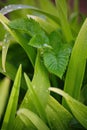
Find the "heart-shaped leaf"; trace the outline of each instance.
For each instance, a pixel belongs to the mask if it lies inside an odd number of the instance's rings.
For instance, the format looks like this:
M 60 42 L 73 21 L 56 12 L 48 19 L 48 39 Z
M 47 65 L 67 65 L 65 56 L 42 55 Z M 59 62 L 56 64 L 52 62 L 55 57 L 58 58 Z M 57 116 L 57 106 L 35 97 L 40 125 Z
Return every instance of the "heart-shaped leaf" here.
M 62 78 L 63 75 L 66 69 L 66 67 L 68 63 L 69 58 L 71 50 L 71 46 L 69 44 L 65 44 L 62 37 L 63 35 L 59 32 L 56 31 L 51 33 L 49 38 L 50 40 L 50 45 L 51 45 L 53 49 L 46 50 L 44 53 L 43 57 L 44 59 L 44 63 L 48 70 L 50 72 L 56 75 L 61 78 Z

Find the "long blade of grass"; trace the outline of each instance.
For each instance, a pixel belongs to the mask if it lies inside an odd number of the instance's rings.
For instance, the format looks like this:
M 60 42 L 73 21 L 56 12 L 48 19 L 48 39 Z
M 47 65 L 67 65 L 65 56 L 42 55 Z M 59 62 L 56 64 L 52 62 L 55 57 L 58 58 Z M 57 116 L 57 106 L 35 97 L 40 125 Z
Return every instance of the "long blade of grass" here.
M 86 106 L 73 98 L 63 91 L 57 88 L 50 88 L 48 89 L 56 93 L 57 93 L 62 96 L 63 96 L 67 103 L 71 111 L 78 121 L 81 123 L 83 127 L 87 129 L 87 106 Z
M 56 9 L 54 4 L 49 0 L 38 0 L 39 9 L 40 7 L 41 9 L 46 11 L 47 12 L 52 14 L 56 16 L 58 16 L 58 13 Z M 44 7 L 44 5 L 45 5 L 45 6 Z
M 19 94 L 21 79 L 21 73 L 22 69 L 21 64 L 17 72 L 15 80 L 13 86 L 9 100 L 6 111 L 2 126 L 1 130 L 11 130 L 12 128 L 15 117 L 17 106 Z
M 14 5 L 9 5 L 1 9 L 0 12 L 1 13 L 4 15 L 13 11 L 23 9 L 30 9 L 30 10 L 38 12 L 45 15 L 54 21 L 58 24 L 60 25 L 60 21 L 58 17 L 56 16 L 54 15 L 56 14 L 52 15 L 51 13 L 48 13 L 42 10 L 32 6 L 27 5 L 17 4 L 18 5 L 12 4 Z
M 6 78 L 4 78 L 4 79 L 0 81 L 0 120 L 1 118 L 5 108 L 7 99 L 8 97 L 10 84 L 10 79 Z
M 67 17 L 68 13 L 67 15 L 67 7 L 66 0 L 56 0 L 56 4 L 58 12 L 59 17 L 61 24 L 64 35 L 68 43 L 69 42 L 73 40 L 73 38 L 70 28 L 69 23 Z
M 26 118 L 24 117 L 27 117 L 29 121 L 30 121 L 35 125 L 38 130 L 49 130 L 49 129 L 45 123 L 34 113 L 28 110 L 29 109 L 22 108 L 24 109 L 19 109 L 19 111 L 17 113 L 20 118 L 25 124 L 25 125 L 29 125 L 27 124 L 26 123 Z
M 80 92 L 83 80 L 85 69 L 86 64 L 87 52 L 87 19 L 86 19 L 79 33 L 74 46 L 72 52 L 68 68 L 65 81 L 64 90 L 64 91 L 68 93 L 73 97 L 76 99 L 79 99 L 80 95 Z

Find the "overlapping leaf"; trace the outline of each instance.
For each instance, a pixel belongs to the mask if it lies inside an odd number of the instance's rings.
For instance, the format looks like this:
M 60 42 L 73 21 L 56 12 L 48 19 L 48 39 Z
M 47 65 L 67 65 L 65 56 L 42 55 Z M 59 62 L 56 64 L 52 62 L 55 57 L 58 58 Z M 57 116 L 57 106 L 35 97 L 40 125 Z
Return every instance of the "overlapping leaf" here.
M 37 22 L 31 18 L 30 19 L 28 18 L 20 18 L 22 19 L 17 19 L 10 22 L 9 25 L 10 28 L 13 29 L 24 32 L 25 33 L 27 33 L 31 36 L 33 36 L 39 33 L 39 34 L 43 33 L 43 32 L 38 22 Z
M 8 25 L 10 21 L 4 16 L 1 14 L 0 15 L 0 22 L 3 24 L 6 29 L 15 39 L 23 48 L 27 54 L 33 66 L 34 66 L 35 62 L 36 55 L 36 51 L 34 50 L 35 49 L 30 46 L 29 47 L 27 43 L 29 42 L 29 37 L 27 37 L 19 32 L 20 31 L 14 31 L 11 29 L 10 28 Z
M 24 123 L 28 126 L 28 122 L 26 122 L 26 118 L 28 118 L 28 120 L 32 122 L 34 125 L 34 127 L 35 125 L 38 130 L 50 130 L 47 126 L 43 121 L 43 120 L 40 119 L 39 116 L 38 116 L 34 113 L 31 111 L 30 111 L 27 109 L 21 108 L 23 109 L 19 109 L 18 114 L 18 115 Z

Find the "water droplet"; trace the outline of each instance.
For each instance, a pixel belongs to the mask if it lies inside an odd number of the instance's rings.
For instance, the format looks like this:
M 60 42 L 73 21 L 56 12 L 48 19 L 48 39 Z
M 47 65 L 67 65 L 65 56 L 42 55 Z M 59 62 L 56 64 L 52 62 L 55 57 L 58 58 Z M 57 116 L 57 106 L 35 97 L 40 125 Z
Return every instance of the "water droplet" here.
M 3 46 L 1 47 L 4 49 L 7 47 Z

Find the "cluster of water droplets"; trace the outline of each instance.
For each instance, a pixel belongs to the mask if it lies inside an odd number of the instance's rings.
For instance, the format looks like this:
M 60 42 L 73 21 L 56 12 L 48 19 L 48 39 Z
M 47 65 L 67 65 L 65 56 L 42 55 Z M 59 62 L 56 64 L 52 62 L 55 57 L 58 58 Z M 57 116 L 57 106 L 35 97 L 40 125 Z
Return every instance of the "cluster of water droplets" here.
M 6 72 L 5 65 L 7 53 L 10 42 L 10 37 L 9 39 L 10 35 L 8 33 L 7 34 L 6 33 L 3 41 L 2 44 L 2 67 L 4 72 Z

